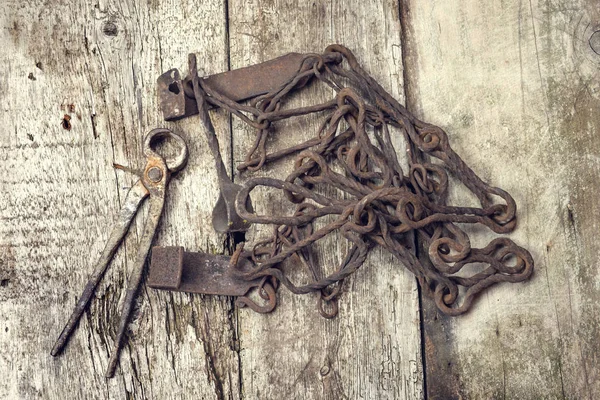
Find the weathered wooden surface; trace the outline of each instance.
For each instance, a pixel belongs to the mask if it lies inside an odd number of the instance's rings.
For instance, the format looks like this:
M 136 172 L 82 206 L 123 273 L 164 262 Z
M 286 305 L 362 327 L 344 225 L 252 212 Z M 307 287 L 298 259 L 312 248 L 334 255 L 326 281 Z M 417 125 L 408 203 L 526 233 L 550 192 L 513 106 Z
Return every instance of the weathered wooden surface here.
M 422 398 L 422 377 L 417 288 L 414 277 L 402 269 L 390 255 L 375 250 L 354 277 L 345 284 L 345 293 L 341 296 L 339 317 L 326 321 L 316 310 L 317 295 L 296 296 L 282 289 L 278 308 L 272 315 L 262 316 L 243 310 L 239 312 L 243 389 L 248 398 L 308 398 L 312 399 L 369 398 Z M 322 52 L 328 44 L 341 42 L 359 54 L 370 54 L 361 60 L 395 96 L 402 98 L 402 62 L 400 48 L 400 26 L 396 1 L 357 1 L 350 7 L 345 1 L 338 4 L 323 1 L 309 2 L 299 0 L 263 1 L 250 1 L 230 0 L 230 19 L 231 67 L 235 68 L 269 59 L 291 51 L 308 52 Z M 270 149 L 283 148 L 315 136 L 322 118 L 297 118 L 279 126 L 276 137 L 268 144 Z M 321 248 L 316 257 L 330 274 L 340 263 L 346 251 L 345 238 L 332 236 Z M 265 197 L 253 200 L 258 213 L 289 214 L 295 206 L 278 193 L 264 191 Z M 241 161 L 254 140 L 254 133 L 236 122 L 233 126 L 234 160 Z M 316 104 L 333 97 L 333 91 L 324 85 L 314 85 L 295 98 L 295 105 Z M 294 163 L 287 161 L 269 167 L 268 173 L 281 179 L 291 172 Z M 248 235 L 262 237 L 270 233 L 268 228 Z M 241 181 L 254 174 L 242 173 Z M 302 282 L 302 276 L 298 276 L 295 281 Z
M 554 398 L 593 399 L 600 393 L 600 355 L 599 326 L 600 290 L 598 268 L 600 249 L 597 243 L 600 209 L 596 196 L 600 185 L 600 56 L 590 48 L 589 38 L 600 26 L 600 9 L 597 1 L 473 1 L 460 3 L 410 1 L 402 6 L 408 51 L 405 63 L 409 106 L 417 115 L 446 129 L 456 151 L 487 180 L 513 194 L 519 207 L 520 225 L 511 238 L 531 251 L 536 263 L 534 275 L 529 283 L 494 287 L 477 301 L 469 314 L 459 318 L 443 318 L 431 307 L 425 307 L 426 361 L 429 398 Z M 480 231 L 481 245 L 493 236 Z M 461 198 L 464 193 L 457 189 L 453 198 Z
M 0 178 L 0 380 L 0 398 L 592 398 L 600 391 L 599 288 L 597 236 L 600 207 L 595 197 L 599 187 L 600 57 L 590 46 L 590 35 L 600 28 L 600 10 L 595 0 L 525 1 L 408 2 L 243 1 L 105 1 L 76 4 L 59 0 L 47 3 L 10 0 L 0 3 L 0 122 L 0 157 L 4 172 Z M 211 157 L 194 119 L 169 124 L 162 122 L 155 93 L 155 77 L 173 66 L 186 71 L 187 52 L 198 52 L 204 73 L 215 73 L 271 58 L 289 51 L 319 52 L 333 42 L 344 43 L 388 90 L 420 117 L 446 128 L 454 149 L 487 180 L 512 192 L 520 208 L 520 226 L 511 237 L 533 253 L 537 269 L 530 283 L 495 287 L 477 301 L 469 315 L 451 319 L 440 316 L 426 299 L 422 299 L 422 322 L 415 280 L 387 254 L 377 251 L 346 285 L 338 318 L 329 322 L 317 314 L 314 296 L 293 296 L 281 290 L 279 309 L 268 316 L 234 308 L 230 299 L 143 290 L 116 378 L 107 381 L 103 377 L 116 329 L 123 284 L 131 267 L 138 233 L 144 221 L 144 208 L 64 354 L 56 360 L 48 354 L 85 282 L 133 176 L 113 171 L 110 164 L 142 165 L 140 137 L 152 127 L 169 126 L 189 140 L 190 165 L 172 181 L 156 243 L 226 254 L 228 238 L 214 234 L 209 217 L 218 193 Z M 235 165 L 242 159 L 252 134 L 222 112 L 212 112 L 224 155 Z M 306 125 L 292 124 L 271 145 L 276 147 L 315 131 L 315 120 Z M 266 195 L 254 200 L 258 210 L 285 211 L 285 206 Z M 335 265 L 344 246 L 334 243 L 318 257 L 327 265 Z M 307 103 L 330 93 L 312 87 L 295 101 Z M 279 176 L 288 167 L 282 163 L 268 172 Z M 65 113 L 71 117 L 69 131 L 62 126 Z M 452 197 L 463 202 L 464 193 L 456 189 Z M 480 230 L 481 245 L 492 236 Z M 253 229 L 248 239 L 262 235 Z M 425 336 L 422 352 L 421 325 Z
M 127 190 L 136 177 L 112 170 L 112 162 L 138 167 L 142 165 L 141 136 L 155 126 L 166 126 L 158 110 L 154 83 L 159 73 L 172 67 L 186 68 L 188 50 L 202 52 L 205 69 L 211 73 L 227 69 L 225 8 L 222 2 L 209 2 L 201 7 L 179 2 L 144 4 L 117 1 L 75 5 L 69 1 L 33 2 L 8 1 L 0 5 L 2 20 L 1 118 L 4 129 L 2 137 L 2 209 L 0 313 L 2 321 L 0 397 L 25 398 L 127 398 L 209 398 L 225 393 L 239 398 L 239 361 L 234 343 L 236 339 L 229 300 L 142 289 L 139 311 L 131 325 L 132 337 L 121 355 L 121 372 L 112 381 L 102 378 L 117 327 L 123 284 L 134 260 L 137 237 L 145 216 L 143 207 L 123 250 L 118 253 L 86 315 L 61 358 L 54 359 L 48 354 L 83 286 Z M 215 252 L 224 251 L 223 240 L 212 232 L 209 213 L 218 191 L 210 158 L 200 156 L 208 151 L 204 141 L 196 137 L 192 121 L 169 125 L 190 140 L 190 159 L 187 168 L 172 181 L 156 243 L 200 247 Z M 229 120 L 223 113 L 216 123 L 227 148 Z M 65 130 L 61 124 L 65 114 L 71 115 L 71 130 Z

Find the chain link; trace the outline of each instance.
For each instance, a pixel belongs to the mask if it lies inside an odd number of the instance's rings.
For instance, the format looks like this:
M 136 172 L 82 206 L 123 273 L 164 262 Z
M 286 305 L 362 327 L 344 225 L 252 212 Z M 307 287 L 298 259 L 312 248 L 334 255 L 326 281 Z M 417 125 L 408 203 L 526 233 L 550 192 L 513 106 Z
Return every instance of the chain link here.
M 460 315 L 468 310 L 475 296 L 487 287 L 499 282 L 519 282 L 531 277 L 534 263 L 530 253 L 507 238 L 496 238 L 483 248 L 472 248 L 469 236 L 458 224 L 481 224 L 501 235 L 513 231 L 516 225 L 516 203 L 507 192 L 483 182 L 451 148 L 446 134 L 441 128 L 419 120 L 400 104 L 363 70 L 350 50 L 340 45 L 331 45 L 324 54 L 339 53 L 345 62 L 326 61 L 323 55 L 307 54 L 297 74 L 283 86 L 246 104 L 238 103 L 203 85 L 208 101 L 227 110 L 256 130 L 256 140 L 237 170 L 243 173 L 260 171 L 268 164 L 285 158 L 293 160 L 294 171 L 283 179 L 264 177 L 249 177 L 235 200 L 239 216 L 252 223 L 272 226 L 272 235 L 255 243 L 249 251 L 239 247 L 232 258 L 232 268 L 242 257 L 250 260 L 254 267 L 249 271 L 235 271 L 246 280 L 263 279 L 259 295 L 270 302 L 267 306 L 258 306 L 246 297 L 243 303 L 260 312 L 273 310 L 272 298 L 280 283 L 295 294 L 319 293 L 318 307 L 321 315 L 329 319 L 337 314 L 337 299 L 342 292 L 342 282 L 364 263 L 370 250 L 378 246 L 387 250 L 415 275 L 424 293 L 433 299 L 441 312 L 450 315 Z M 311 114 L 326 115 L 315 137 L 289 148 L 267 153 L 268 136 L 273 134 L 277 121 Z M 297 205 L 293 215 L 259 215 L 246 208 L 251 193 L 257 186 L 281 190 L 287 199 Z M 324 278 L 315 262 L 314 244 L 336 231 L 349 242 L 349 251 L 334 272 Z M 313 78 L 334 89 L 336 96 L 327 102 L 305 107 L 284 108 L 284 101 L 290 93 L 303 87 Z M 480 208 L 447 205 L 450 174 L 464 184 L 479 200 Z M 390 136 L 390 126 L 401 132 L 407 145 L 408 170 L 404 172 Z M 282 267 L 286 259 L 292 259 L 294 268 L 303 268 L 308 272 L 309 282 L 300 286 L 291 282 L 289 268 Z M 327 217 L 328 222 L 316 230 L 315 221 Z M 416 247 L 425 249 L 424 255 L 416 256 Z M 477 267 L 464 268 L 472 263 Z

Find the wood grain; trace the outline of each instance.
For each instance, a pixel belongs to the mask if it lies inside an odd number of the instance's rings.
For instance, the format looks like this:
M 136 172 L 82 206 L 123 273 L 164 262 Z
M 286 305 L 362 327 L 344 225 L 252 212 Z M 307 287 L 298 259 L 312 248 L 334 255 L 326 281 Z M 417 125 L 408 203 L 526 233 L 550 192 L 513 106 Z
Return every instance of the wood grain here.
M 600 168 L 600 54 L 591 35 L 600 29 L 600 12 L 594 0 L 419 2 L 256 0 L 165 1 L 29 2 L 6 0 L 0 4 L 0 106 L 0 160 L 4 168 L 0 181 L 0 377 L 0 398 L 200 398 L 204 399 L 355 398 L 449 399 L 454 398 L 558 398 L 591 399 L 600 391 L 600 276 L 598 272 L 600 208 L 597 198 Z M 281 289 L 278 310 L 266 316 L 233 307 L 232 299 L 142 289 L 116 379 L 103 379 L 118 320 L 124 285 L 133 265 L 137 238 L 146 216 L 143 208 L 64 354 L 55 360 L 48 354 L 79 294 L 134 176 L 111 169 L 114 162 L 135 167 L 142 165 L 141 138 L 149 129 L 166 125 L 185 137 L 190 145 L 190 165 L 173 179 L 155 244 L 185 246 L 187 250 L 227 254 L 231 240 L 214 232 L 209 218 L 219 190 L 212 160 L 195 118 L 165 124 L 157 107 L 155 77 L 174 66 L 187 73 L 187 53 L 198 53 L 201 73 L 210 74 L 263 61 L 290 51 L 319 52 L 336 41 L 347 46 L 383 86 L 421 118 L 444 127 L 454 148 L 485 180 L 509 191 L 518 202 L 520 221 L 512 239 L 531 250 L 537 266 L 530 283 L 497 286 L 477 300 L 469 314 L 454 319 L 440 315 L 428 299 L 419 299 L 414 278 L 386 252 L 374 251 L 365 265 L 346 282 L 337 319 L 325 321 L 315 309 L 316 296 L 295 296 Z M 241 163 L 254 134 L 221 111 L 210 111 L 228 167 Z M 278 148 L 314 135 L 318 120 L 313 118 L 283 123 L 268 148 Z M 258 212 L 288 213 L 291 206 L 274 193 L 257 192 L 253 199 Z M 317 254 L 321 265 L 334 269 L 346 245 L 334 236 Z M 333 93 L 313 84 L 289 104 L 310 104 Z M 452 202 L 464 204 L 474 200 L 458 187 L 451 193 Z M 290 166 L 284 162 L 268 168 L 266 175 L 283 177 Z M 479 229 L 475 246 L 484 244 L 494 236 Z M 256 226 L 246 237 L 250 242 L 266 232 Z M 239 183 L 256 174 L 244 173 L 235 177 Z M 421 344 L 420 311 L 425 341 Z
M 600 57 L 591 50 L 588 40 L 600 23 L 597 1 L 539 2 L 497 2 L 405 2 L 402 13 L 409 53 L 406 62 L 410 107 L 421 117 L 446 129 L 454 148 L 484 179 L 513 193 L 519 207 L 519 225 L 512 238 L 532 252 L 536 263 L 534 276 L 529 283 L 499 285 L 481 297 L 466 316 L 456 318 L 443 317 L 425 302 L 427 389 L 430 399 L 469 398 L 594 398 L 600 390 L 598 324 L 600 290 L 598 275 L 599 246 L 595 242 L 600 210 L 593 193 L 598 192 L 600 107 L 598 75 Z M 458 189 L 452 194 L 455 203 L 468 201 L 463 190 Z M 478 246 L 490 240 L 494 235 L 478 230 Z
M 126 192 L 136 177 L 112 170 L 112 162 L 137 167 L 142 165 L 141 136 L 155 126 L 165 126 L 157 106 L 155 78 L 170 67 L 186 68 L 188 51 L 203 52 L 203 66 L 209 74 L 227 69 L 226 25 L 224 3 L 213 1 L 199 7 L 193 2 L 158 2 L 112 1 L 89 4 L 55 1 L 51 3 L 7 1 L 0 4 L 2 53 L 0 75 L 3 133 L 1 137 L 0 157 L 5 171 L 1 176 L 0 293 L 0 370 L 3 377 L 0 389 L 1 398 L 227 398 L 239 398 L 238 355 L 235 349 L 236 336 L 229 299 L 173 294 L 143 288 L 139 309 L 132 322 L 129 342 L 121 357 L 121 374 L 107 382 L 103 377 L 116 329 L 124 283 L 132 266 L 138 234 L 145 217 L 143 208 L 125 244 L 117 255 L 88 311 L 63 355 L 55 360 L 48 354 L 82 288 Z M 166 209 L 155 244 L 173 244 L 220 253 L 224 251 L 223 238 L 213 234 L 209 216 L 218 192 L 211 159 L 199 156 L 208 150 L 204 141 L 191 135 L 197 129 L 192 121 L 170 126 L 190 140 L 190 163 L 171 183 Z M 215 119 L 228 156 L 229 120 L 223 113 Z M 62 128 L 64 114 L 70 115 L 71 130 Z
M 239 310 L 243 393 L 247 398 L 303 398 L 307 399 L 374 398 L 422 398 L 418 298 L 414 277 L 388 254 L 376 249 L 358 272 L 346 282 L 338 318 L 326 321 L 316 310 L 316 295 L 295 296 L 282 289 L 279 296 L 280 303 L 274 314 L 258 315 L 246 310 Z M 231 67 L 235 68 L 262 61 L 293 51 L 320 53 L 327 45 L 339 42 L 352 49 L 366 68 L 396 97 L 402 99 L 402 56 L 400 46 L 400 28 L 397 3 L 393 1 L 376 2 L 280 1 L 234 1 L 229 2 L 229 19 L 231 50 Z M 315 136 L 320 119 L 299 118 L 279 125 L 269 146 L 271 150 L 294 144 Z M 291 214 L 295 207 L 278 193 L 265 191 L 252 198 L 258 213 Z M 321 247 L 316 259 L 331 272 L 340 262 L 346 248 L 344 238 L 333 237 Z M 234 160 L 242 162 L 255 134 L 234 120 L 233 129 Z M 331 90 L 315 85 L 305 90 L 293 100 L 289 106 L 314 104 L 332 96 Z M 266 173 L 281 179 L 291 171 L 292 163 L 288 161 L 269 166 Z M 256 227 L 247 239 L 266 236 L 270 231 Z M 262 170 L 256 173 L 244 172 L 239 179 L 265 174 Z M 301 282 L 303 277 L 297 274 L 296 281 Z

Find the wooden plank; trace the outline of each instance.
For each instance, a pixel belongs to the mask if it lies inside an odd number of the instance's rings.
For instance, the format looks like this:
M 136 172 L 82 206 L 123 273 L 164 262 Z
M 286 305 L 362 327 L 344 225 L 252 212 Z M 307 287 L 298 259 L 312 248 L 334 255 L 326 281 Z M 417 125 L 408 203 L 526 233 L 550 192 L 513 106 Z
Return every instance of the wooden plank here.
M 409 1 L 403 6 L 402 17 L 409 53 L 405 64 L 409 90 L 408 103 L 418 116 L 446 129 L 454 148 L 484 179 L 513 193 L 519 207 L 519 227 L 510 237 L 531 251 L 536 263 L 534 277 L 526 284 L 505 284 L 491 289 L 476 302 L 468 315 L 446 319 L 429 306 L 425 306 L 426 368 L 427 391 L 430 399 L 470 398 L 594 398 L 600 391 L 600 345 L 599 341 L 600 281 L 597 267 L 600 253 L 596 238 L 599 226 L 600 206 L 595 195 L 599 189 L 600 107 L 598 72 L 600 57 L 590 46 L 590 37 L 600 26 L 600 12 L 597 1 L 472 1 L 462 3 Z M 476 245 L 484 244 L 494 236 L 479 230 Z M 458 190 L 453 193 L 454 202 L 465 202 L 464 191 Z
M 422 398 L 421 359 L 417 289 L 414 277 L 389 255 L 375 250 L 364 266 L 346 283 L 345 292 L 341 298 L 339 316 L 332 320 L 324 320 L 315 309 L 316 295 L 294 296 L 282 288 L 279 293 L 280 305 L 271 315 L 259 315 L 247 310 L 239 310 L 243 394 L 249 398 L 293 398 L 314 399 L 365 398 Z M 246 1 L 234 0 L 229 2 L 229 19 L 231 50 L 231 67 L 235 68 L 267 60 L 291 51 L 320 53 L 329 44 L 339 42 L 353 50 L 364 65 L 393 95 L 402 100 L 402 62 L 398 5 L 393 1 L 342 2 L 281 0 L 277 1 Z M 271 150 L 314 137 L 319 122 L 314 117 L 278 125 L 278 132 L 269 144 Z M 253 201 L 257 212 L 289 214 L 294 206 L 272 192 L 256 192 Z M 234 160 L 241 163 L 254 138 L 254 132 L 247 129 L 234 118 L 233 129 Z M 344 239 L 338 238 L 327 242 L 317 256 L 321 264 L 332 268 L 339 263 L 345 248 Z M 315 86 L 307 89 L 293 99 L 290 105 L 308 105 L 333 96 L 330 90 Z M 291 169 L 290 162 L 275 165 L 257 173 L 244 172 L 237 179 L 243 181 L 251 176 L 266 175 L 284 178 Z M 255 227 L 248 235 L 249 242 L 268 234 L 268 230 Z
M 125 243 L 64 354 L 56 360 L 48 354 L 84 284 L 126 192 L 135 177 L 112 170 L 113 161 L 135 167 L 142 165 L 141 136 L 155 126 L 169 126 L 190 140 L 190 159 L 187 168 L 172 181 L 165 212 L 155 243 L 163 245 L 178 244 L 193 250 L 224 252 L 223 238 L 214 234 L 209 217 L 218 193 L 212 159 L 198 156 L 209 152 L 193 121 L 165 125 L 159 112 L 155 91 L 155 77 L 172 66 L 187 70 L 187 52 L 201 52 L 204 71 L 217 73 L 227 68 L 226 25 L 224 3 L 216 0 L 202 3 L 171 1 L 162 2 L 104 1 L 89 4 L 55 0 L 50 7 L 42 2 L 6 1 L 0 3 L 0 43 L 2 47 L 0 77 L 0 120 L 5 131 L 0 138 L 0 158 L 5 171 L 0 179 L 0 376 L 0 398 L 172 398 L 239 398 L 239 385 L 235 327 L 232 322 L 230 301 L 222 298 L 208 298 L 143 289 L 138 310 L 131 325 L 131 337 L 121 356 L 121 367 L 116 378 L 106 381 L 103 376 L 116 330 L 123 285 L 132 267 L 134 251 L 145 213 L 145 207 Z M 228 157 L 229 120 L 223 112 L 214 119 Z M 64 114 L 70 115 L 71 130 L 62 128 Z

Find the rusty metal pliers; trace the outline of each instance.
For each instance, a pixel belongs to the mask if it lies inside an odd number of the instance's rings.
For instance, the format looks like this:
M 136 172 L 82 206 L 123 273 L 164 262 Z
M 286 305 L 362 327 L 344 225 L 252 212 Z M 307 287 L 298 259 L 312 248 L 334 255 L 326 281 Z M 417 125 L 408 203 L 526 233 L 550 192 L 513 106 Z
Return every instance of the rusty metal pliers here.
M 96 264 L 93 272 L 72 314 L 51 351 L 52 356 L 58 355 L 64 347 L 95 291 L 97 286 L 129 228 L 131 222 L 144 199 L 149 197 L 149 212 L 140 241 L 133 272 L 128 280 L 126 296 L 124 302 L 118 332 L 106 373 L 106 377 L 112 377 L 116 368 L 125 330 L 132 310 L 135 297 L 143 276 L 144 265 L 148 254 L 163 210 L 166 189 L 172 173 L 179 171 L 185 166 L 188 156 L 188 149 L 186 143 L 181 137 L 167 129 L 154 129 L 144 137 L 143 152 L 147 159 L 145 169 L 137 174 L 141 177 L 128 192 L 112 232 Z M 178 155 L 172 158 L 164 158 L 155 152 L 152 147 L 158 140 L 167 138 L 174 139 L 180 149 Z M 116 165 L 115 167 L 135 172 L 135 171 Z

